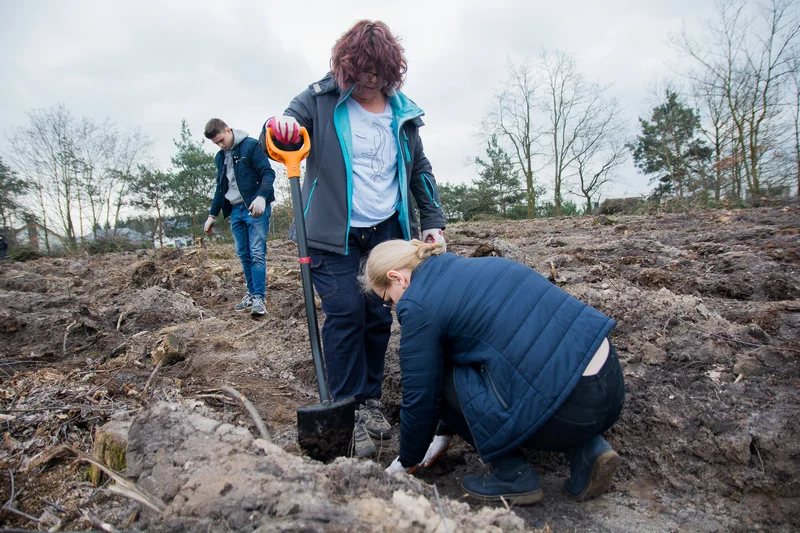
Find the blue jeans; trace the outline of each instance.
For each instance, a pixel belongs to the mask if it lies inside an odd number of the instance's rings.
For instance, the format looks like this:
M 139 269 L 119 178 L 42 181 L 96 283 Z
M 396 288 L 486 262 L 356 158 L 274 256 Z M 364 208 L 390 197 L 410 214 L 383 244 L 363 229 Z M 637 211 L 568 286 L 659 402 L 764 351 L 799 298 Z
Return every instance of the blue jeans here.
M 361 263 L 375 246 L 387 240 L 403 238 L 402 230 L 396 213 L 392 217 L 374 227 L 360 228 L 350 227 L 348 238 L 349 253 L 345 255 L 310 248 L 312 281 L 315 289 L 321 300 L 325 318 L 321 333 L 326 370 L 331 396 L 336 401 L 353 397 L 360 403 L 369 398 L 381 398 L 386 350 L 391 332 L 392 316 L 390 310 L 382 306 L 381 298 L 373 293 L 363 294 L 358 282 Z
M 244 203 L 233 206 L 230 218 L 230 226 L 235 242 L 236 252 L 241 262 L 247 286 L 247 290 L 250 295 L 264 297 L 266 282 L 266 236 L 271 214 L 271 206 L 267 205 L 263 214 L 257 218 L 252 217 Z
M 615 349 L 611 346 L 608 358 L 598 373 L 591 376 L 583 376 L 566 400 L 544 425 L 523 444 L 522 448 L 533 450 L 542 450 L 568 452 L 580 446 L 611 428 L 620 416 L 625 398 L 625 386 L 622 372 Z M 442 400 L 441 419 L 437 434 L 458 434 L 467 442 L 474 446 L 474 442 L 457 398 L 453 375 L 453 365 L 446 362 L 445 367 Z M 517 455 L 523 452 L 519 449 Z

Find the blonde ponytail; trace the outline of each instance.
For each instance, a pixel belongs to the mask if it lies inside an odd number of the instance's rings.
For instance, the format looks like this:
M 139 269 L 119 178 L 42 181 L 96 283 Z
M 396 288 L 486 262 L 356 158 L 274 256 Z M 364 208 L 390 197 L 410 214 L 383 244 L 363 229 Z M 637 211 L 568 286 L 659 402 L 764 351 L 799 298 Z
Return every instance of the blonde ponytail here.
M 373 288 L 382 289 L 389 285 L 387 274 L 390 270 L 397 270 L 408 269 L 412 271 L 423 262 L 433 255 L 441 255 L 444 251 L 442 242 L 426 243 L 415 239 L 408 241 L 398 239 L 384 242 L 375 247 L 370 253 L 363 265 L 360 280 L 363 289 L 366 293 Z

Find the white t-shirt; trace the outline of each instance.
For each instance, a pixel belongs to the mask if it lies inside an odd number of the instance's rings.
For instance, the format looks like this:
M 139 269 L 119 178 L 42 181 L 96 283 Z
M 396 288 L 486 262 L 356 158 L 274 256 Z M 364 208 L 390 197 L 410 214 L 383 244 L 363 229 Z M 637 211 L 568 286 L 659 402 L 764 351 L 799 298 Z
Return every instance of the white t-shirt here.
M 394 137 L 393 116 L 389 102 L 382 113 L 373 113 L 366 110 L 352 98 L 348 98 L 347 102 L 352 138 L 353 159 L 352 157 L 353 188 L 351 218 L 350 225 L 356 227 L 369 227 L 384 221 L 393 215 L 400 198 L 399 183 L 397 173 L 397 144 Z

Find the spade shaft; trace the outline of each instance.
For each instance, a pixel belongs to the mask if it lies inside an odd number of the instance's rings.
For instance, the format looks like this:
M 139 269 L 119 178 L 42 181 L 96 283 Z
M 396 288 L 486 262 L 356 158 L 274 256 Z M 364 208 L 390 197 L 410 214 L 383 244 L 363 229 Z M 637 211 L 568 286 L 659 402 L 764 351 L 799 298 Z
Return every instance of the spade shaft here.
M 311 275 L 311 262 L 308 246 L 300 184 L 300 163 L 310 152 L 310 139 L 306 128 L 301 128 L 300 132 L 303 139 L 303 147 L 294 151 L 286 151 L 278 149 L 273 140 L 271 127 L 265 133 L 268 154 L 275 160 L 285 164 L 290 184 L 294 222 L 296 231 L 303 292 L 312 354 L 320 399 L 320 405 L 299 408 L 297 412 L 298 426 L 298 443 L 312 457 L 325 461 L 347 454 L 352 439 L 354 427 L 355 403 L 354 397 L 332 402 L 330 396 L 322 355 Z

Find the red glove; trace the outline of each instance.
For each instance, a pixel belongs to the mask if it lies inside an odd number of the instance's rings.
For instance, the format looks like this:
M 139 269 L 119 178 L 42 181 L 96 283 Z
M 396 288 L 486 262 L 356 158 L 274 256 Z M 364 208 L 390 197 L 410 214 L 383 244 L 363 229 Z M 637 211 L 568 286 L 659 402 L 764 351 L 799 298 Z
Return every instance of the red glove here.
M 300 142 L 301 138 L 300 131 L 300 127 L 296 119 L 290 116 L 283 116 L 281 117 L 274 117 L 268 120 L 267 124 L 267 128 L 271 128 L 275 139 L 284 144 L 294 144 Z

